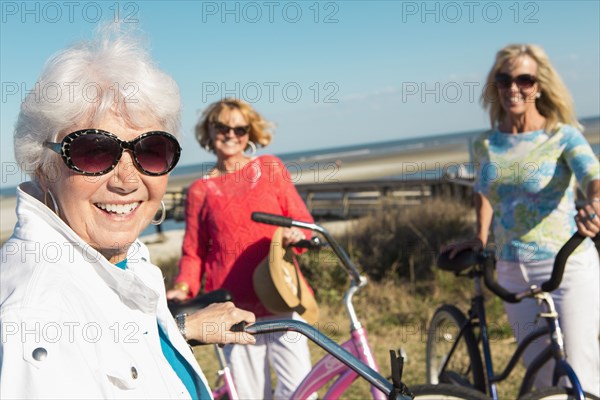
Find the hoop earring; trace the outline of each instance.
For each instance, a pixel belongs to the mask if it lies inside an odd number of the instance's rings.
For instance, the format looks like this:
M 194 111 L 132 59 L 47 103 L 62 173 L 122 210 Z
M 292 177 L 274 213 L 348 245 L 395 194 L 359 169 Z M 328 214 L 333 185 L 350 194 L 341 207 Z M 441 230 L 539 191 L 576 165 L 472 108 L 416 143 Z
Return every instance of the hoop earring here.
M 154 225 L 160 225 L 166 218 L 166 208 L 164 202 L 161 200 L 160 204 L 161 208 L 161 215 L 159 219 L 157 220 L 151 220 L 151 224 Z
M 253 141 L 249 140 L 248 143 L 247 147 L 245 150 L 246 154 L 249 156 L 254 156 L 257 151 L 257 147 L 256 145 Z M 247 152 L 248 148 L 250 148 L 250 152 Z
M 49 198 L 50 197 L 53 208 L 54 213 L 58 216 L 59 216 L 59 211 L 55 198 L 49 188 L 44 194 L 44 202 L 47 206 L 48 205 L 48 201 L 47 200 L 49 194 Z

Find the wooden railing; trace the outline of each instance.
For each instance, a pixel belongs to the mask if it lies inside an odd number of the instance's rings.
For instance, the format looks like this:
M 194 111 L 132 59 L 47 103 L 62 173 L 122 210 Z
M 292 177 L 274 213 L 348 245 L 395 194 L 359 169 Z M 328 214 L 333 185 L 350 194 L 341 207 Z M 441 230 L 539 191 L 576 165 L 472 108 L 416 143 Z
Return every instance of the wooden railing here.
M 179 222 L 184 220 L 185 204 L 187 193 L 187 188 L 177 191 L 167 191 L 162 199 L 165 204 L 166 212 L 166 219 L 172 219 Z
M 322 219 L 347 219 L 363 216 L 378 209 L 384 205 L 389 206 L 408 207 L 420 204 L 426 199 L 433 198 L 454 199 L 473 206 L 473 180 L 466 180 L 454 179 L 450 180 L 383 180 L 313 184 L 302 184 L 296 186 L 299 193 L 306 203 L 308 209 L 315 218 Z M 184 220 L 184 211 L 187 189 L 179 191 L 168 191 L 163 198 L 167 211 L 167 219 L 172 219 L 179 222 Z M 600 234 L 594 241 L 600 253 Z M 582 193 L 577 193 L 581 203 Z M 156 228 L 160 232 L 160 225 Z M 577 205 L 582 206 L 584 202 Z
M 468 181 L 453 181 L 401 180 L 377 180 L 369 181 L 342 182 L 325 184 L 314 184 L 298 185 L 297 190 L 305 201 L 308 209 L 314 217 L 325 218 L 339 218 L 344 219 L 358 217 L 368 214 L 384 205 L 402 207 L 419 205 L 426 199 L 437 197 L 452 198 L 471 203 L 472 195 L 472 183 Z
M 426 199 L 436 197 L 451 198 L 471 204 L 472 200 L 472 181 L 466 180 L 415 180 L 391 179 L 389 180 L 377 180 L 310 184 L 300 184 L 296 187 L 311 213 L 315 218 L 328 219 L 344 219 L 353 218 L 365 215 L 385 205 L 390 206 L 412 206 L 420 204 Z M 186 190 L 181 191 L 168 191 L 163 199 L 167 210 L 167 218 L 183 222 Z

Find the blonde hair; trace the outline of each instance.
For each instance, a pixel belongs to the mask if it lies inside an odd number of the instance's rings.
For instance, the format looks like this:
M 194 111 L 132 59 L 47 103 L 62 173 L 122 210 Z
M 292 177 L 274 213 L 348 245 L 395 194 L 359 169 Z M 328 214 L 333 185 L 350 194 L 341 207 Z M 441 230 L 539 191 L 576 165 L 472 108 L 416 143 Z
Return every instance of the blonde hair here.
M 539 113 L 546 118 L 545 130 L 551 131 L 557 128 L 559 124 L 566 123 L 582 129 L 581 125 L 577 120 L 571 95 L 557 72 L 550 62 L 549 58 L 543 49 L 539 46 L 531 44 L 510 44 L 497 52 L 494 64 L 488 74 L 485 86 L 480 100 L 484 108 L 489 110 L 490 122 L 493 129 L 505 118 L 506 114 L 500 103 L 498 89 L 494 79 L 505 63 L 515 60 L 520 57 L 528 56 L 536 62 L 538 70 L 536 78 L 541 96 L 534 101 Z
M 209 131 L 209 125 L 218 121 L 219 117 L 224 110 L 238 110 L 244 117 L 250 127 L 249 136 L 249 140 L 255 143 L 257 147 L 265 147 L 272 141 L 272 131 L 274 127 L 272 123 L 267 121 L 247 103 L 241 100 L 232 98 L 226 98 L 212 104 L 204 111 L 195 127 L 195 134 L 196 138 L 202 147 L 209 151 L 214 153 L 214 146 L 211 139 Z

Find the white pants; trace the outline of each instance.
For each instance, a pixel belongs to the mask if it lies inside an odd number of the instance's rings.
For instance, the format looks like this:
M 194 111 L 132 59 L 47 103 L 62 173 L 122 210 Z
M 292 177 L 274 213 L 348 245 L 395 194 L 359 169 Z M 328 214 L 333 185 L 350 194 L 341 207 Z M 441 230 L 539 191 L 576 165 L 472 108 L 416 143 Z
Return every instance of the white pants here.
M 253 345 L 226 345 L 224 351 L 227 361 L 232 372 L 233 377 L 240 399 L 289 399 L 296 388 L 312 368 L 308 346 L 306 337 L 295 332 L 256 335 L 257 344 Z M 296 312 L 288 315 L 279 315 L 275 317 L 258 318 L 257 321 L 280 319 L 291 319 L 302 320 Z M 272 392 L 271 373 L 270 366 L 277 376 L 277 383 L 274 393 Z
M 564 334 L 565 348 L 568 361 L 576 373 L 585 391 L 600 397 L 600 347 L 599 343 L 600 327 L 600 265 L 598 253 L 591 245 L 588 250 L 569 257 L 561 285 L 552 295 L 559 317 L 560 325 Z M 515 262 L 499 261 L 497 265 L 498 281 L 504 287 L 513 292 L 523 291 L 532 284 L 539 285 L 548 280 L 551 274 L 554 259 L 546 261 L 519 263 Z M 521 341 L 529 333 L 547 322 L 537 316 L 541 309 L 534 299 L 527 299 L 515 304 L 505 303 L 505 308 L 517 342 Z M 529 346 L 522 356 L 527 367 L 549 342 L 546 338 L 541 338 Z M 537 388 L 552 386 L 552 360 L 541 369 L 534 383 Z

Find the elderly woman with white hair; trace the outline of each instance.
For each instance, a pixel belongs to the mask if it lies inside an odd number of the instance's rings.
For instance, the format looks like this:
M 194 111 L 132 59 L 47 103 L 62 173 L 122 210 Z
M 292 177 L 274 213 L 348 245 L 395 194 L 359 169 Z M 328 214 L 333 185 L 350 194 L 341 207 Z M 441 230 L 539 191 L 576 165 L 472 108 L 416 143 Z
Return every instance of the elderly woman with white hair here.
M 148 249 L 137 239 L 161 207 L 169 173 L 178 161 L 181 149 L 176 136 L 180 123 L 179 90 L 174 80 L 156 67 L 140 44 L 129 35 L 105 29 L 96 40 L 80 43 L 55 55 L 46 66 L 36 85 L 40 93 L 30 93 L 23 102 L 15 131 L 15 156 L 22 169 L 32 173 L 33 180 L 20 185 L 17 190 L 17 222 L 13 235 L 1 248 L 0 316 L 2 339 L 0 346 L 0 398 L 211 398 L 208 385 L 185 339 L 225 343 L 255 343 L 251 335 L 231 332 L 232 325 L 241 321 L 252 323 L 255 316 L 228 303 L 214 305 L 175 323 L 167 307 L 163 275 L 159 269 L 150 263 Z M 50 85 L 67 89 L 58 97 L 42 95 Z

